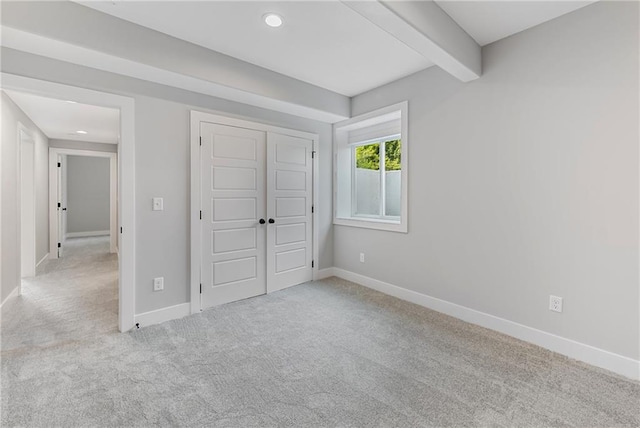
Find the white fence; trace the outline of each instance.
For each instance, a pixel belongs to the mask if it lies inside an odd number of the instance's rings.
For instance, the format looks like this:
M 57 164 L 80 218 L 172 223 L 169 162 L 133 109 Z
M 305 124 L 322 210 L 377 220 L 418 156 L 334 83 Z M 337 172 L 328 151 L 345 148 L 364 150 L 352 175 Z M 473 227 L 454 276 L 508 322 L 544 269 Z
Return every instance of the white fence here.
M 356 214 L 367 215 L 379 215 L 380 199 L 380 171 L 358 168 L 356 170 Z M 400 216 L 401 188 L 401 171 L 389 171 L 385 173 L 385 189 L 386 211 L 386 216 Z

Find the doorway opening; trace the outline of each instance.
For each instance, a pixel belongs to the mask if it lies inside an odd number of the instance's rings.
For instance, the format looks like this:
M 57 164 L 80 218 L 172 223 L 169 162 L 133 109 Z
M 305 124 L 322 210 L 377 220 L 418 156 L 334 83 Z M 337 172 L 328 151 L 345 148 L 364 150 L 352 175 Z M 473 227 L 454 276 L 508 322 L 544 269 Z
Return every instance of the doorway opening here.
M 66 244 L 69 239 L 107 236 L 107 252 L 118 253 L 118 193 L 117 154 L 113 152 L 102 152 L 54 147 L 50 147 L 49 160 L 50 181 L 49 186 L 50 198 L 50 259 L 64 257 Z M 61 145 L 56 140 L 54 144 Z
M 109 236 L 81 237 L 107 241 L 107 249 L 115 254 L 104 252 L 103 257 L 110 257 L 115 262 L 103 264 L 113 272 L 114 308 L 110 310 L 113 328 L 114 315 L 117 322 L 117 328 L 121 331 L 127 331 L 135 327 L 135 287 L 135 217 L 134 114 L 134 102 L 132 98 L 24 77 L 4 73 L 0 73 L 3 91 L 35 96 L 70 105 L 82 104 L 96 108 L 107 108 L 116 112 L 119 118 L 116 128 L 116 138 L 109 155 L 110 177 L 117 177 L 117 181 L 110 180 L 110 194 L 116 194 L 115 202 L 110 204 L 110 211 L 116 214 L 109 216 Z M 62 258 L 58 259 L 57 238 L 54 242 L 57 250 L 51 251 L 51 233 L 62 236 L 60 229 L 61 225 L 57 215 L 58 191 L 57 162 L 56 167 L 52 169 L 47 165 L 49 178 L 49 189 L 36 188 L 36 198 L 38 202 L 37 227 L 38 236 L 47 236 L 42 243 L 38 238 L 38 249 L 43 242 L 48 252 L 47 256 L 39 270 L 49 272 L 56 261 L 66 265 L 83 266 L 86 262 L 80 258 L 69 257 L 73 254 L 71 246 L 62 249 Z M 53 136 L 46 133 L 51 148 L 60 149 L 98 151 L 105 152 L 105 150 L 95 150 L 96 145 L 105 147 L 107 142 L 86 141 L 86 136 L 91 134 L 88 130 L 80 128 L 75 124 L 66 134 Z M 31 119 L 44 110 L 44 104 L 39 103 L 33 111 L 20 107 Z M 93 147 L 78 147 L 78 136 Z M 54 140 L 64 140 L 65 146 L 57 146 L 50 143 Z M 47 127 L 35 120 L 31 120 L 43 131 Z M 45 217 L 43 228 L 40 219 L 44 211 L 49 215 Z M 87 255 L 90 251 L 83 250 L 75 253 L 82 256 Z M 22 294 L 20 282 L 15 293 Z M 22 235 L 22 226 L 18 223 L 18 234 Z M 19 255 L 23 251 L 21 247 L 16 249 Z M 56 221 L 54 227 L 50 227 L 51 221 Z M 41 162 L 37 161 L 36 169 Z M 41 202 L 43 196 L 46 202 Z M 119 185 L 126 182 L 126 186 Z

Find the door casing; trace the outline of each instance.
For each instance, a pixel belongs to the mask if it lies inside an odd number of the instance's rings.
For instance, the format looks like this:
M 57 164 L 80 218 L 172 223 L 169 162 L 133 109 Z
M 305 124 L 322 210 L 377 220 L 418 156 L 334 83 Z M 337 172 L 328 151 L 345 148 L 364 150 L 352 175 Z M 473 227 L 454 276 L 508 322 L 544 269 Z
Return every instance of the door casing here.
M 318 202 L 318 162 L 319 136 L 316 134 L 239 119 L 192 110 L 190 114 L 191 165 L 190 188 L 190 233 L 191 237 L 190 254 L 190 306 L 192 315 L 201 311 L 200 292 L 201 246 L 200 212 L 201 208 L 200 191 L 201 182 L 200 151 L 200 122 L 208 122 L 266 132 L 274 132 L 312 140 L 314 153 L 313 164 L 313 183 L 312 187 L 314 211 L 312 225 L 313 257 L 315 262 L 312 268 L 312 278 L 317 280 L 318 272 L 318 264 L 316 259 L 319 253 L 319 227 L 317 218 Z M 275 290 L 270 290 L 267 283 L 267 294 Z
M 117 210 L 118 206 L 117 198 L 118 198 L 117 154 L 113 152 L 104 152 L 85 150 L 56 148 L 52 147 L 49 150 L 49 219 L 50 223 L 49 227 L 50 237 L 50 259 L 58 258 L 57 242 L 64 242 L 64 236 L 59 236 L 59 216 L 62 212 L 58 210 L 58 186 L 59 177 L 57 163 L 60 155 L 67 155 L 110 158 L 110 226 L 109 230 L 110 242 L 110 253 L 114 253 L 118 252 L 117 244 L 118 242 L 118 214 Z
M 118 146 L 118 163 L 117 170 L 120 188 L 118 192 L 120 203 L 118 207 L 118 219 L 120 228 L 118 252 L 119 280 L 118 284 L 119 292 L 118 298 L 119 304 L 118 327 L 121 332 L 127 331 L 135 327 L 135 275 L 136 271 L 135 256 L 135 176 L 135 103 L 133 98 L 104 92 L 0 72 L 0 87 L 47 97 L 66 100 L 74 100 L 80 103 L 116 108 L 120 110 L 120 138 Z M 18 294 L 22 293 L 18 282 Z M 121 185 L 127 183 L 126 187 Z

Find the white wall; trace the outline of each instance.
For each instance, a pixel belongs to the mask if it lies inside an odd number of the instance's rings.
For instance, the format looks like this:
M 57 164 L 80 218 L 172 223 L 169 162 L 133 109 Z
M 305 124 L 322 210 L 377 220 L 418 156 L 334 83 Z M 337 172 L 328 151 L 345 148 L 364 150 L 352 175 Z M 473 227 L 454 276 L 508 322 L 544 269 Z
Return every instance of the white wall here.
M 100 232 L 109 231 L 110 225 L 110 158 L 68 155 L 66 164 L 67 172 L 66 188 L 67 202 L 67 225 L 66 232 L 70 234 L 82 232 Z
M 319 158 L 320 188 L 320 200 L 325 201 L 318 209 L 316 218 L 319 223 L 320 253 L 316 258 L 319 268 L 327 268 L 333 265 L 332 195 L 331 128 L 328 124 L 216 98 L 45 58 L 9 49 L 1 48 L 3 72 L 130 96 L 135 100 L 136 164 L 136 314 L 189 302 L 189 152 L 189 110 L 196 109 L 319 134 L 320 138 Z M 152 277 L 165 276 L 165 288 L 163 292 L 152 292 Z M 156 196 L 164 198 L 164 212 L 152 211 L 151 199 Z
M 638 4 L 634 2 L 599 2 L 483 48 L 484 76 L 464 85 L 435 67 L 353 98 L 353 115 L 409 99 L 409 234 L 335 226 L 334 260 L 338 267 L 632 358 L 639 359 L 638 220 L 639 216 L 638 119 Z M 548 311 L 549 294 L 565 297 L 563 314 Z M 366 264 L 358 263 L 359 252 L 366 252 Z
M 1 143 L 1 187 L 1 246 L 2 266 L 0 292 L 1 302 L 20 284 L 20 265 L 19 261 L 20 247 L 17 223 L 18 179 L 18 121 L 27 128 L 35 142 L 36 227 L 36 261 L 40 261 L 48 252 L 49 245 L 48 216 L 48 139 L 41 131 L 7 95 L 4 91 L 1 91 L 2 102 L 1 107 L 2 138 Z

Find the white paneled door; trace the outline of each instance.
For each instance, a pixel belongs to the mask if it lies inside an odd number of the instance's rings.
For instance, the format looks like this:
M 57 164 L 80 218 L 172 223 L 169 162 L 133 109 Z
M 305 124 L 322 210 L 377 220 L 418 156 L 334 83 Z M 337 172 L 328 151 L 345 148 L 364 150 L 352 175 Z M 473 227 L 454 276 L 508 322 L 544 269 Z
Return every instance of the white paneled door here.
M 201 277 L 202 289 L 201 304 L 203 308 L 264 294 L 266 290 L 265 269 L 265 234 L 266 224 L 261 224 L 260 219 L 264 219 L 266 208 L 264 179 L 266 136 L 264 132 L 202 122 L 201 127 L 201 138 L 202 252 Z
M 205 122 L 200 123 L 201 222 L 201 308 L 205 308 L 255 296 L 312 280 L 311 214 L 312 192 L 312 141 L 256 130 Z
M 273 291 L 312 280 L 312 274 L 312 161 L 312 140 L 269 132 L 267 138 L 267 213 L 269 220 L 267 235 L 267 278 L 269 291 Z

